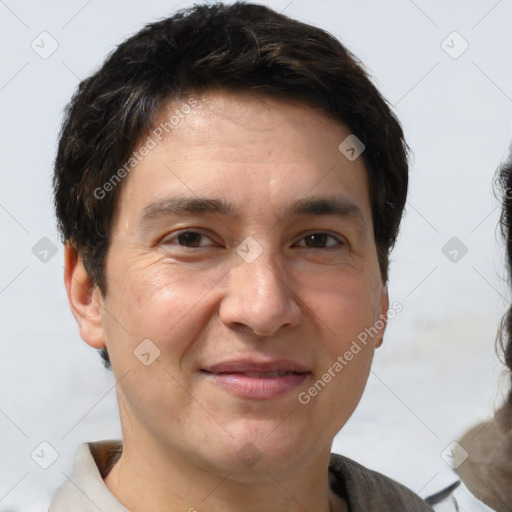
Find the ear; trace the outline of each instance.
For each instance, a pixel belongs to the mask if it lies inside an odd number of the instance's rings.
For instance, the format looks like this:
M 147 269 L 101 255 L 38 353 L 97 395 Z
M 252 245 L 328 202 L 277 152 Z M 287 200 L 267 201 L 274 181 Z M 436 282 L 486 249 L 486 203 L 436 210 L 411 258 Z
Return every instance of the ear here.
M 71 310 L 78 324 L 81 338 L 90 346 L 97 349 L 101 349 L 106 347 L 103 329 L 101 312 L 103 301 L 99 288 L 95 285 L 89 277 L 86 271 L 81 258 L 75 248 L 70 244 L 66 243 L 64 250 L 65 269 L 64 276 L 65 285 Z
M 376 320 L 376 325 L 379 331 L 375 338 L 375 347 L 377 348 L 381 346 L 383 342 L 384 333 L 387 325 L 388 317 L 389 301 L 389 297 L 387 287 L 384 283 L 381 293 L 379 317 Z

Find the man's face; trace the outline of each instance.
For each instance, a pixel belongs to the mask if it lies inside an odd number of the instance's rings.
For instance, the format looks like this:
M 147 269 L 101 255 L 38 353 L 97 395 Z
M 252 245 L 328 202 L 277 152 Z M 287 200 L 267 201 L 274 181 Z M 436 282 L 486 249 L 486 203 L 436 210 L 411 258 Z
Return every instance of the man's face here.
M 387 310 L 387 294 L 381 279 L 373 233 L 367 174 L 362 157 L 350 162 L 337 147 L 351 133 L 344 127 L 302 104 L 211 91 L 202 98 L 208 100 L 182 117 L 169 135 L 136 166 L 123 183 L 106 263 L 107 295 L 102 300 L 102 331 L 116 379 L 125 442 L 142 448 L 155 447 L 165 456 L 193 460 L 201 467 L 227 470 L 248 467 L 261 456 L 254 468 L 272 470 L 303 463 L 329 451 L 333 438 L 355 409 L 367 381 L 375 345 L 380 342 L 383 329 L 340 368 L 333 364 L 348 351 L 361 332 L 375 324 Z M 330 368 L 331 379 L 308 392 Z M 161 118 L 168 119 L 171 111 L 166 109 Z

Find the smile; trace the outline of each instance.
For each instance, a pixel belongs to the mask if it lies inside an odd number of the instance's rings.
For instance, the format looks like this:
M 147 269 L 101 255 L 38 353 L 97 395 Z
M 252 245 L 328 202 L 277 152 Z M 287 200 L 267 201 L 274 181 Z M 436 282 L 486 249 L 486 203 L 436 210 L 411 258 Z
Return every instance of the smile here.
M 302 384 L 311 372 L 299 364 L 289 361 L 277 361 L 262 363 L 251 361 L 231 361 L 211 366 L 206 369 L 202 369 L 201 373 L 215 385 L 219 386 L 224 390 L 240 398 L 258 400 L 272 399 L 280 397 Z

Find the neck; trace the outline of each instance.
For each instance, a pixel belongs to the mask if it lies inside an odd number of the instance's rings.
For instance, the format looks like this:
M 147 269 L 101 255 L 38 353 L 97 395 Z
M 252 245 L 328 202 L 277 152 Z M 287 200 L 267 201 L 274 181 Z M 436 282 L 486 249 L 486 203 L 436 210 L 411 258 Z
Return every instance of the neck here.
M 132 442 L 129 435 L 125 437 L 122 455 L 105 479 L 106 485 L 122 504 L 133 512 L 152 510 L 156 512 L 204 512 L 221 510 L 225 512 L 288 511 L 343 512 L 347 510 L 345 502 L 331 491 L 328 484 L 328 468 L 329 450 L 302 467 L 279 471 L 253 468 L 246 470 L 218 470 L 200 461 L 194 461 L 178 450 L 169 453 L 149 442 Z

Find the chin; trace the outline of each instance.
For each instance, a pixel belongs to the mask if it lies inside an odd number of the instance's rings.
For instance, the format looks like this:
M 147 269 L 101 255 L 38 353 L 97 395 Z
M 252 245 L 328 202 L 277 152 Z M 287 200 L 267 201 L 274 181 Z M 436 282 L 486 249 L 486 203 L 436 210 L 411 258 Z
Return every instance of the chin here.
M 229 471 L 235 472 L 240 480 L 259 478 L 265 475 L 299 470 L 302 461 L 306 467 L 311 458 L 319 455 L 322 447 L 318 444 L 318 435 L 313 441 L 310 429 L 308 433 L 297 430 L 291 430 L 289 426 L 281 425 L 275 421 L 271 428 L 261 429 L 261 425 L 252 425 L 244 430 L 238 429 L 231 445 L 223 454 L 229 454 L 227 459 L 223 456 L 224 461 L 229 467 Z

